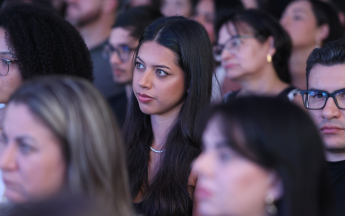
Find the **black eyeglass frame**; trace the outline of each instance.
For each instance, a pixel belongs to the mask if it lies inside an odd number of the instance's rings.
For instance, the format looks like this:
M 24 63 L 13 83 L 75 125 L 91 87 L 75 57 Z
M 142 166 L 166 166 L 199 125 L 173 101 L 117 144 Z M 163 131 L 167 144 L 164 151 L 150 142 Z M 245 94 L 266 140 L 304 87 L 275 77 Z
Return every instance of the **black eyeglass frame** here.
M 338 109 L 345 110 L 345 106 L 344 108 L 339 107 L 338 102 L 335 96 L 336 94 L 340 92 L 344 92 L 345 94 L 345 89 L 339 89 L 341 90 L 337 90 L 331 93 L 327 92 L 328 91 L 316 90 L 304 90 L 300 91 L 300 93 L 302 96 L 303 103 L 305 108 L 311 110 L 317 110 L 324 109 L 324 108 L 326 105 L 329 98 L 330 97 L 332 97 L 335 103 L 338 108 Z M 304 98 L 306 93 L 310 93 L 308 92 L 317 92 L 326 94 L 327 97 L 324 104 L 321 108 L 311 108 L 307 107 L 306 102 Z
M 128 61 L 130 56 L 129 53 L 135 50 L 137 48 L 132 48 L 126 45 L 125 45 L 128 49 L 128 56 L 126 58 L 122 58 L 124 57 L 120 54 L 119 48 L 113 46 L 109 43 L 108 43 L 104 45 L 103 49 L 102 53 L 103 51 L 103 58 L 106 58 L 104 59 L 108 60 L 110 59 L 110 55 L 106 57 L 104 56 L 108 55 L 106 54 L 106 50 L 108 47 L 111 53 L 111 55 L 113 55 L 115 51 L 122 62 L 126 62 Z M 123 44 L 122 46 L 124 46 Z
M 9 71 L 9 68 L 12 63 L 16 63 L 18 61 L 16 60 L 11 60 L 1 57 L 0 58 L 0 59 L 4 60 L 6 62 L 8 69 L 7 68 L 7 73 L 3 75 L 3 74 L 0 73 L 0 76 L 4 76 L 8 75 Z

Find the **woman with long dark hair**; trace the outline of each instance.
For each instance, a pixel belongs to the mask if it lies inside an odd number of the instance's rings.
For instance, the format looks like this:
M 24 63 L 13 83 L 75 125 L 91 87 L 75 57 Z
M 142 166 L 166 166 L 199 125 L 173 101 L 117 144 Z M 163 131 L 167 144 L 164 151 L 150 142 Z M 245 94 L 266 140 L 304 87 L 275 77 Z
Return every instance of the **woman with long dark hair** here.
M 214 65 L 210 40 L 203 26 L 195 21 L 180 17 L 160 18 L 150 25 L 145 31 L 140 40 L 134 56 L 135 64 L 133 75 L 133 90 L 130 100 L 123 132 L 125 145 L 127 145 L 127 164 L 129 173 L 131 192 L 137 211 L 146 215 L 154 216 L 158 215 L 171 216 L 176 215 L 183 216 L 192 214 L 192 199 L 197 177 L 191 173 L 191 163 L 200 154 L 200 149 L 197 143 L 196 129 L 198 125 L 202 110 L 209 105 L 212 89 L 212 76 Z
M 343 30 L 336 9 L 332 7 L 332 5 L 327 2 L 323 2 L 318 0 L 295 0 L 289 4 L 286 8 L 280 21 L 284 29 L 287 31 L 291 38 L 293 47 L 291 57 L 289 61 L 289 66 L 291 77 L 291 81 L 293 85 L 300 89 L 306 89 L 306 64 L 308 57 L 315 47 L 321 47 L 328 42 L 338 39 L 344 36 Z
M 240 98 L 230 104 L 225 104 L 215 107 L 208 115 L 202 127 L 202 132 L 203 151 L 194 164 L 194 170 L 198 177 L 198 184 L 196 190 L 196 199 L 198 203 L 198 211 L 199 215 L 221 216 L 225 215 L 248 216 L 333 216 L 333 198 L 331 184 L 323 150 L 323 145 L 318 130 L 308 115 L 293 103 L 272 98 L 247 97 L 249 98 Z

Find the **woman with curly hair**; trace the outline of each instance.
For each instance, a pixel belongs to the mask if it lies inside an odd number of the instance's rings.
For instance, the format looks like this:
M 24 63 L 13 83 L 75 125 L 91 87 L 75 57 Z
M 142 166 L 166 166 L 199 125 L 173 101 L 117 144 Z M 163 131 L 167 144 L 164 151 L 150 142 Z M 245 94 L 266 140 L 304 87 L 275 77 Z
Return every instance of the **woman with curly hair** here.
M 62 74 L 76 76 L 85 78 L 91 82 L 93 79 L 92 63 L 89 52 L 82 38 L 74 27 L 62 18 L 39 6 L 27 3 L 19 3 L 9 5 L 0 12 L 0 103 L 6 103 L 10 95 L 20 86 L 22 82 L 31 78 L 39 76 L 58 74 Z

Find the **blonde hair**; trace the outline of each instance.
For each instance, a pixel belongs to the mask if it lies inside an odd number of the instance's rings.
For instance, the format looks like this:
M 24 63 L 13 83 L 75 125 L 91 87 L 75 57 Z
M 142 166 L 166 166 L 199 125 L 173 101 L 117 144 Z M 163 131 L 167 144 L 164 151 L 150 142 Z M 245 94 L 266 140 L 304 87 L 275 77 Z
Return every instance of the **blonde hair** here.
M 52 76 L 51 77 L 37 78 L 23 84 L 11 97 L 9 103 L 23 104 L 27 106 L 33 114 L 39 118 L 60 140 L 66 161 L 68 172 L 67 181 L 67 185 L 71 192 L 76 193 L 80 193 L 98 201 L 110 208 L 114 215 L 125 216 L 133 215 L 129 190 L 128 180 L 125 163 L 125 154 L 120 132 L 112 113 L 112 112 L 101 95 L 88 81 L 79 78 Z

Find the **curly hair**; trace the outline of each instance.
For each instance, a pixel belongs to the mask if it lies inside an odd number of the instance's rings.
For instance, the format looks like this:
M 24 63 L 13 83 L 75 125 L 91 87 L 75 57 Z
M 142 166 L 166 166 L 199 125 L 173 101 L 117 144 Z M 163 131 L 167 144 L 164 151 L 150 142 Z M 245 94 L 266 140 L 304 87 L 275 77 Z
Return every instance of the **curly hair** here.
M 4 28 L 6 35 L 6 44 L 16 60 L 23 80 L 30 79 L 34 77 L 47 75 L 58 74 L 81 77 L 93 82 L 93 67 L 90 54 L 84 41 L 76 29 L 70 24 L 62 18 L 39 6 L 28 3 L 15 3 L 4 8 L 0 13 L 0 27 Z

